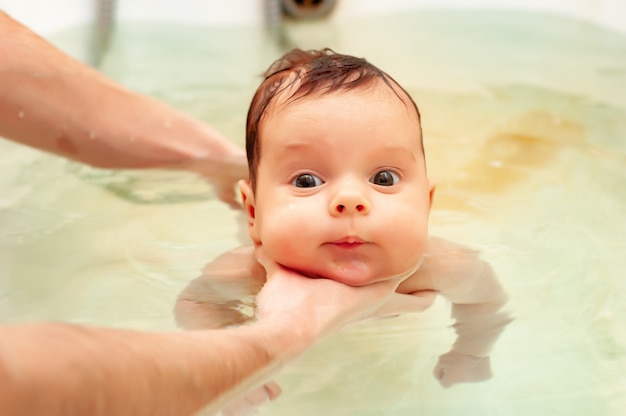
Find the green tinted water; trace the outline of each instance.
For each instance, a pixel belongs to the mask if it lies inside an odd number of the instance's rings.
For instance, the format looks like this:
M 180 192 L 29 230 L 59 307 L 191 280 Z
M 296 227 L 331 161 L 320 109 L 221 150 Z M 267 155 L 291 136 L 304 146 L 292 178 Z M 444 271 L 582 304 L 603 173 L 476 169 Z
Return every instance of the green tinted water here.
M 619 415 L 626 406 L 626 311 L 625 294 L 626 208 L 626 37 L 581 21 L 552 16 L 516 12 L 478 11 L 419 11 L 339 22 L 286 26 L 281 44 L 260 28 L 208 28 L 167 24 L 121 23 L 109 54 L 104 57 L 102 70 L 127 86 L 158 98 L 212 124 L 242 145 L 247 106 L 263 69 L 288 47 L 316 48 L 328 46 L 340 52 L 363 56 L 387 71 L 411 92 L 422 113 L 429 172 L 438 185 L 431 221 L 431 232 L 479 248 L 496 269 L 512 297 L 510 307 L 516 319 L 497 343 L 492 359 L 494 378 L 487 382 L 442 389 L 430 374 L 438 355 L 445 352 L 453 338 L 445 302 L 439 301 L 427 313 L 360 325 L 326 341 L 276 377 L 285 391 L 280 399 L 261 410 L 261 414 L 274 415 Z M 8 143 L 0 142 L 0 219 L 0 315 L 3 321 L 51 319 L 141 328 L 174 328 L 171 312 L 176 294 L 207 261 L 238 243 L 238 216 L 213 199 L 210 189 L 197 178 L 170 172 L 108 172 L 87 168 Z M 78 30 L 59 34 L 57 40 L 69 49 L 81 41 Z

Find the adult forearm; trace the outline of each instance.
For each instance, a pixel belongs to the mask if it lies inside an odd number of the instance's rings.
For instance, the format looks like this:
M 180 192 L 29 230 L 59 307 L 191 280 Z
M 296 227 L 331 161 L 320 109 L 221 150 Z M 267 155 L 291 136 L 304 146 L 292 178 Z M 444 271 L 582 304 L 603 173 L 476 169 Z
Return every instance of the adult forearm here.
M 178 167 L 194 160 L 212 161 L 225 159 L 235 153 L 235 146 L 212 128 L 152 98 L 135 93 L 115 83 L 97 71 L 64 53 L 0 11 L 0 135 L 18 142 L 98 167 L 113 168 Z
M 100 328 L 89 328 L 63 324 L 33 324 L 0 328 L 0 414 L 57 415 L 191 415 L 208 404 L 218 408 L 224 400 L 263 381 L 263 373 L 290 357 L 280 337 L 271 337 L 272 331 L 252 326 L 220 331 L 191 331 L 176 333 L 152 333 Z

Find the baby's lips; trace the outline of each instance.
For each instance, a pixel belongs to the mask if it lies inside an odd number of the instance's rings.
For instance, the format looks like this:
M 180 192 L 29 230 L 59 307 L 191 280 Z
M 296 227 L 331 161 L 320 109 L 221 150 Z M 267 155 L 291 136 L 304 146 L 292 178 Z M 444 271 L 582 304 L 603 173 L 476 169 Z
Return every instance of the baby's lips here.
M 348 236 L 335 241 L 330 242 L 332 243 L 330 244 L 363 244 L 367 242 L 367 241 L 355 236 Z

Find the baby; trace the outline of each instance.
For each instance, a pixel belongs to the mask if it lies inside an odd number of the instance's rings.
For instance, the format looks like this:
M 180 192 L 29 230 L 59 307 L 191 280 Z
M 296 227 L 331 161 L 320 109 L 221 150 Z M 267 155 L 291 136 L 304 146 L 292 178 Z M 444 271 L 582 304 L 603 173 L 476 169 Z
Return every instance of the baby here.
M 253 246 L 236 249 L 217 258 L 180 295 L 176 309 L 177 321 L 185 328 L 219 327 L 240 323 L 248 319 L 245 306 L 253 306 L 251 298 L 264 284 L 267 267 L 287 267 L 312 278 L 328 278 L 356 287 L 387 279 L 401 280 L 396 296 L 380 312 L 381 316 L 425 310 L 439 293 L 451 302 L 457 338 L 450 351 L 439 358 L 434 374 L 444 387 L 460 382 L 484 380 L 490 376 L 489 354 L 496 339 L 510 319 L 501 309 L 508 299 L 491 268 L 474 250 L 428 235 L 428 221 L 434 190 L 427 176 L 419 110 L 410 96 L 393 78 L 363 59 L 335 53 L 329 49 L 308 51 L 293 50 L 270 66 L 252 101 L 247 118 L 246 143 L 250 179 L 239 183 Z

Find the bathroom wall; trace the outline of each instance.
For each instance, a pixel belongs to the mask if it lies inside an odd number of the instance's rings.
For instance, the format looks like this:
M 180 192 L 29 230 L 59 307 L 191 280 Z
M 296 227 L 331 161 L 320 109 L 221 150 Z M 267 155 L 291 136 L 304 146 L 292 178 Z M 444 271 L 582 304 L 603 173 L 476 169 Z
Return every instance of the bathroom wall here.
M 557 13 L 589 20 L 596 22 L 626 33 L 626 1 L 620 0 L 392 0 L 383 2 L 374 0 L 339 0 L 340 4 L 337 10 L 337 18 L 344 15 L 373 13 L 380 12 L 381 9 L 394 10 L 405 8 L 426 7 L 449 7 L 478 8 L 482 7 L 527 10 L 532 10 Z
M 94 14 L 94 1 L 84 0 L 0 0 L 0 8 L 16 19 L 29 26 L 30 28 L 43 35 L 53 33 L 63 28 L 76 25 L 90 20 Z

